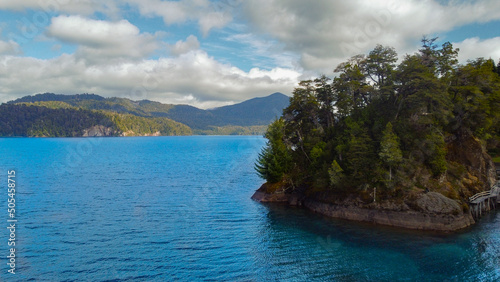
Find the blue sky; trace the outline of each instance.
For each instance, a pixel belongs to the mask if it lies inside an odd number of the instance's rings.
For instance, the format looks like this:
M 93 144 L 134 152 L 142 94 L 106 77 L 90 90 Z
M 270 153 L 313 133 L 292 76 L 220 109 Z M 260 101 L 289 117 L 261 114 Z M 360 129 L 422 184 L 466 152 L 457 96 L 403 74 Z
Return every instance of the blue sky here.
M 449 41 L 461 50 L 459 58 L 462 63 L 478 57 L 500 60 L 500 2 L 495 0 L 473 1 L 418 1 L 414 0 L 398 1 L 355 0 L 351 1 L 255 0 L 250 1 L 234 0 L 211 1 L 207 0 L 183 0 L 173 1 L 151 0 L 78 0 L 2 0 L 0 4 L 0 103 L 23 96 L 46 92 L 70 94 L 77 93 L 94 93 L 107 97 L 115 96 L 130 98 L 134 100 L 147 99 L 176 104 L 189 104 L 204 108 L 229 104 L 279 91 L 289 95 L 300 80 L 324 74 L 331 76 L 336 65 L 359 53 L 367 53 L 378 44 L 392 46 L 402 55 L 415 52 L 423 35 L 439 37 L 439 43 Z

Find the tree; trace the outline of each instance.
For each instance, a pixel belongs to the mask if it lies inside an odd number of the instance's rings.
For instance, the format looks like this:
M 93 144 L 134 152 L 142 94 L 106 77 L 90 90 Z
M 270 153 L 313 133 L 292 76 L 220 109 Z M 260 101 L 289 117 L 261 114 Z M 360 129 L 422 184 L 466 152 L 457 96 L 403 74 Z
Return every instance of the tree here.
M 383 136 L 380 144 L 381 150 L 380 148 L 379 156 L 384 163 L 389 166 L 389 180 L 392 180 L 392 167 L 396 166 L 401 162 L 403 157 L 402 152 L 400 148 L 399 140 L 396 134 L 394 133 L 392 123 L 388 122 L 385 129 L 383 132 Z
M 443 78 L 447 79 L 452 75 L 458 64 L 458 56 L 459 48 L 453 48 L 453 45 L 449 42 L 445 42 L 440 50 L 437 51 L 436 65 L 438 74 Z
M 463 133 L 470 132 L 480 137 L 487 139 L 491 136 L 495 135 L 494 129 L 500 118 L 500 77 L 493 71 L 494 61 L 480 58 L 475 60 L 471 61 L 466 65 L 458 68 L 449 91 L 453 104 L 453 118 L 450 124 L 451 129 L 455 132 L 459 131 Z
M 375 157 L 373 143 L 373 139 L 370 137 L 366 128 L 359 128 L 359 130 L 355 130 L 351 131 L 351 135 L 348 144 L 348 150 L 346 156 L 349 164 L 352 171 L 352 177 L 356 180 L 363 181 L 368 181 L 371 175 L 370 169 L 374 163 Z
M 448 119 L 451 115 L 451 103 L 445 85 L 437 78 L 432 69 L 427 67 L 425 62 L 421 56 L 415 55 L 410 56 L 408 54 L 398 67 L 398 72 L 397 76 L 398 82 L 398 108 L 396 116 L 397 119 L 402 110 L 407 117 L 413 116 L 413 122 L 415 126 L 425 127 L 431 124 L 442 126 L 447 123 Z
M 288 107 L 283 110 L 283 120 L 287 127 L 284 127 L 285 133 L 285 141 L 290 148 L 298 149 L 294 151 L 298 163 L 302 165 L 310 164 L 311 160 L 309 156 L 309 152 L 315 145 L 316 137 L 324 132 L 320 117 L 320 108 L 313 82 L 310 80 L 299 82 L 299 86 L 294 90 L 293 95 L 290 99 L 290 103 Z
M 436 49 L 437 49 L 437 46 L 435 42 L 438 38 L 439 37 L 429 38 L 425 36 L 421 39 L 422 45 L 421 49 L 419 49 L 420 54 L 423 64 L 430 69 L 434 70 L 439 53 Z
M 334 160 L 331 165 L 328 171 L 330 179 L 330 184 L 333 186 L 341 185 L 344 178 L 344 171 L 340 166 L 336 160 Z
M 393 72 L 395 68 L 395 64 L 397 61 L 397 53 L 394 48 L 390 47 L 385 47 L 381 45 L 377 45 L 369 54 L 365 61 L 363 66 L 365 71 L 367 75 L 376 85 L 378 89 L 383 89 L 383 88 L 392 84 L 392 78 Z
M 268 141 L 260 153 L 255 166 L 255 169 L 260 177 L 271 183 L 275 183 L 281 181 L 283 178 L 284 174 L 290 170 L 291 159 L 286 146 L 283 141 L 284 127 L 284 123 L 283 119 L 276 119 L 269 127 L 265 135 Z
M 323 75 L 319 78 L 314 80 L 315 84 L 315 90 L 317 99 L 319 104 L 319 117 L 321 122 L 324 127 L 328 128 L 333 126 L 334 120 L 334 114 L 333 116 L 334 108 L 333 109 L 334 98 L 333 87 L 329 82 L 331 79 Z
M 362 108 L 369 104 L 372 98 L 374 92 L 372 86 L 367 83 L 365 74 L 363 71 L 363 67 L 365 64 L 365 58 L 362 54 L 351 58 L 348 62 L 339 64 L 335 70 L 335 72 L 340 73 L 333 81 L 335 101 L 335 106 L 337 110 L 337 114 L 341 117 L 345 117 L 349 115 L 354 111 Z

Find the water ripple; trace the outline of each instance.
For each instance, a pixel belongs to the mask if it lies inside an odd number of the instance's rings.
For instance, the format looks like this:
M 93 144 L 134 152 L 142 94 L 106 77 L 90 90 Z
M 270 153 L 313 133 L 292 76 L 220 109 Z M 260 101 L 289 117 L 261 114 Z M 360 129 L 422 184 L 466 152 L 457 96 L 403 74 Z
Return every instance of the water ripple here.
M 77 146 L 79 139 L 2 139 L 0 168 L 16 167 L 23 184 L 16 196 L 19 203 L 18 264 L 16 277 L 1 273 L 0 281 L 272 281 L 280 280 L 309 281 L 339 280 L 344 281 L 392 281 L 405 279 L 411 281 L 442 281 L 447 280 L 500 281 L 500 213 L 493 213 L 483 218 L 479 224 L 466 232 L 446 236 L 419 232 L 400 232 L 390 229 L 329 219 L 298 208 L 291 208 L 280 205 L 261 205 L 250 200 L 251 193 L 263 182 L 254 174 L 253 163 L 265 141 L 259 137 L 171 137 L 165 138 L 106 138 L 93 148 L 93 153 L 68 173 L 60 175 L 49 164 L 66 161 L 66 147 Z

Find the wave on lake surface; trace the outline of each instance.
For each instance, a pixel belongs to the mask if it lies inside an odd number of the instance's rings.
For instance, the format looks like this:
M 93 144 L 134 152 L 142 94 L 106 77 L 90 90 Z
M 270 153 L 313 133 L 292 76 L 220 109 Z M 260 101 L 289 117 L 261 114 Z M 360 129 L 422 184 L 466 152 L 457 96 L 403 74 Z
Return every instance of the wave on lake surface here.
M 274 205 L 262 205 L 249 199 L 262 182 L 253 171 L 254 162 L 266 140 L 260 137 L 222 136 L 190 136 L 185 137 L 129 138 L 58 138 L 36 139 L 24 138 L 0 139 L 0 175 L 5 183 L 8 170 L 15 169 L 17 182 L 17 258 L 15 275 L 7 273 L 8 267 L 4 262 L 0 277 L 2 281 L 107 281 L 191 281 L 198 280 L 251 281 L 285 280 L 296 281 L 324 280 L 375 281 L 423 280 L 428 281 L 495 281 L 500 279 L 500 214 L 494 212 L 481 219 L 477 225 L 462 232 L 448 235 L 405 231 L 326 218 L 303 209 Z M 2 257 L 8 255 L 7 232 L 3 232 Z

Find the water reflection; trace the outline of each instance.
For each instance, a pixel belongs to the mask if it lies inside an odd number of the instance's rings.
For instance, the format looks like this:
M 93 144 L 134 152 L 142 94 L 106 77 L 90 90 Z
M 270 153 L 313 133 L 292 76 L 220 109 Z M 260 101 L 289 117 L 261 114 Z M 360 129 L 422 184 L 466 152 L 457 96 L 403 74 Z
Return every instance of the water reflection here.
M 416 279 L 450 281 L 466 279 L 474 280 L 478 279 L 495 280 L 500 278 L 500 227 L 498 223 L 500 214 L 494 213 L 485 218 L 477 225 L 457 233 L 449 234 L 404 230 L 327 218 L 300 208 L 296 208 L 268 203 L 266 223 L 262 229 L 263 237 L 268 239 L 266 248 L 273 251 L 264 259 L 274 267 L 279 268 L 295 265 L 302 265 L 297 269 L 308 269 L 304 272 L 291 267 L 283 278 L 300 277 L 307 279 L 313 277 L 322 278 L 365 280 L 412 280 Z M 307 259 L 300 258 L 314 258 L 314 264 L 307 263 Z

